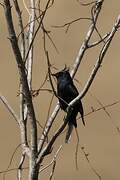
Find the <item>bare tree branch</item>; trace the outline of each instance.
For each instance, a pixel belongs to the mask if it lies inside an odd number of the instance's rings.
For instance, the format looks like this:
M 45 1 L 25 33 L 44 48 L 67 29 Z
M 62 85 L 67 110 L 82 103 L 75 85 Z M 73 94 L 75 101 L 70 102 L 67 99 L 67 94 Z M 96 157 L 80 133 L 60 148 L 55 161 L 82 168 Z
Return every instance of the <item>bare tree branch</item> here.
M 12 168 L 7 170 L 1 171 L 0 170 L 0 174 L 6 173 L 10 173 L 12 171 L 17 171 L 19 169 L 17 168 Z M 23 167 L 22 170 L 28 170 L 28 167 Z
M 25 40 L 24 27 L 22 17 L 22 11 L 20 9 L 18 2 L 18 0 L 13 0 L 15 7 L 18 17 L 19 25 L 21 33 L 21 53 L 23 57 L 24 59 L 25 57 Z
M 3 173 L 3 180 L 5 180 L 6 173 L 9 172 L 9 169 L 11 165 L 15 154 L 20 147 L 22 145 L 21 144 L 17 145 L 17 146 L 12 154 L 8 165 L 6 169 L 6 170 L 0 172 L 1 173 Z
M 35 114 L 33 105 L 32 100 L 31 93 L 29 89 L 28 80 L 27 82 L 27 77 L 23 60 L 19 49 L 16 35 L 14 27 L 12 18 L 11 9 L 10 1 L 8 0 L 4 0 L 4 7 L 5 15 L 7 23 L 10 39 L 10 40 L 13 50 L 16 60 L 17 63 L 20 76 L 20 82 L 22 83 L 23 87 L 23 92 L 25 100 L 27 105 L 29 118 L 30 119 L 31 127 L 31 165 L 33 169 L 37 165 L 35 164 L 37 152 L 37 127 Z M 36 172 L 33 172 L 32 176 L 36 176 Z M 25 143 L 23 142 L 21 143 L 25 145 Z
M 62 28 L 67 27 L 65 32 L 67 33 L 71 25 L 76 22 L 80 20 L 88 20 L 92 21 L 92 19 L 87 17 L 85 18 L 78 18 L 69 22 L 68 22 L 63 25 L 59 25 L 53 26 L 51 27 L 58 28 Z
M 97 0 L 95 6 L 94 4 L 95 9 L 94 14 L 94 22 L 93 20 L 86 35 L 84 42 L 82 44 L 82 46 L 81 46 L 77 56 L 75 62 L 73 66 L 73 68 L 71 72 L 71 76 L 74 77 L 79 67 L 85 52 L 86 52 L 88 44 L 93 33 L 97 22 L 97 20 L 101 10 L 103 2 L 105 1 L 103 0 Z
M 54 156 L 53 161 L 53 165 L 52 170 L 50 174 L 49 180 L 52 180 L 54 173 L 56 165 L 56 159 L 58 154 L 62 147 L 62 145 L 61 145 Z
M 89 6 L 95 3 L 97 1 L 93 1 L 89 3 L 83 3 L 82 1 L 78 0 L 77 1 L 83 6 Z
M 9 104 L 5 97 L 3 95 L 2 96 L 0 92 L 0 99 L 10 113 L 14 118 L 18 124 L 19 126 L 19 118 L 13 109 Z
M 71 106 L 72 105 L 79 99 L 83 98 L 87 92 L 91 85 L 99 69 L 100 68 L 103 61 L 105 55 L 107 51 L 114 36 L 119 27 L 120 23 L 120 16 L 118 16 L 117 20 L 114 25 L 106 42 L 103 46 L 100 52 L 100 54 L 92 71 L 87 82 L 84 87 L 83 91 L 72 101 L 71 101 L 69 105 Z
M 95 42 L 88 45 L 88 48 L 92 48 L 92 47 L 96 46 L 102 42 L 106 43 L 105 42 L 104 40 L 106 40 L 109 35 L 109 33 L 108 33 L 104 35 L 101 40 Z
M 49 7 L 50 1 L 52 0 L 48 0 L 48 1 L 45 8 L 43 15 L 42 13 L 41 21 L 40 21 L 38 26 L 35 32 L 31 42 L 28 49 L 25 59 L 25 62 L 27 60 L 29 53 L 30 50 L 33 44 L 37 34 L 42 24 L 44 18 L 47 10 Z
M 62 146 L 61 144 L 54 156 L 51 162 L 42 168 L 41 168 L 39 172 L 41 172 L 45 170 L 51 166 L 53 163 L 53 168 L 54 166 L 54 162 L 56 162 L 56 159 L 59 153 L 62 148 Z M 52 173 L 52 175 L 53 175 L 53 174 Z
M 18 167 L 18 180 L 22 180 L 22 172 L 23 168 L 22 168 L 25 158 L 25 153 L 23 153 Z
M 63 122 L 55 133 L 52 137 L 48 144 L 47 144 L 42 151 L 42 148 L 39 154 L 37 163 L 41 163 L 44 157 L 45 156 L 50 153 L 51 153 L 52 149 L 52 146 L 56 140 L 58 136 L 59 136 L 66 126 L 68 121 L 67 122 L 67 118 L 64 118 L 64 122 Z
M 86 153 L 84 147 L 81 147 L 81 149 L 85 157 L 85 158 L 87 161 L 91 169 L 98 178 L 100 180 L 102 179 L 101 176 L 92 165 L 91 162 L 88 157 L 89 155 L 90 154 Z

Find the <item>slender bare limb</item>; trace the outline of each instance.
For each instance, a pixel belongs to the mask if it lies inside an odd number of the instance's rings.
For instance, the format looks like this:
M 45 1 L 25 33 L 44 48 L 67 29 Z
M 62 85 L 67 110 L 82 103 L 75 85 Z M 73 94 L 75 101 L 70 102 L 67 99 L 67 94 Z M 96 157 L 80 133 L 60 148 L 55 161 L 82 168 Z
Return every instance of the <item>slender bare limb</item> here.
M 82 1 L 76 0 L 83 6 L 89 6 L 95 3 L 97 1 L 93 1 L 89 3 L 83 3 Z
M 47 120 L 48 120 L 50 113 L 51 108 L 54 97 L 54 95 L 53 93 L 51 99 L 50 104 L 48 110 L 47 116 Z
M 25 2 L 25 0 L 23 0 L 23 4 L 26 10 L 29 15 L 30 17 L 31 15 L 27 6 Z
M 53 40 L 50 35 L 50 31 L 47 31 L 44 26 L 43 21 L 41 27 L 43 31 L 43 35 L 45 36 L 45 33 L 52 44 L 58 54 L 59 52 Z M 41 19 L 41 15 L 40 4 L 40 0 L 38 3 L 38 8 L 39 16 Z M 38 18 L 37 17 L 36 13 L 35 15 L 36 20 L 37 18 L 38 25 L 40 23 Z
M 53 84 L 51 76 L 52 75 L 50 67 L 51 67 L 51 64 L 50 63 L 48 51 L 45 49 L 45 52 L 47 60 L 48 72 L 49 79 L 52 90 L 54 94 L 57 98 L 62 100 L 67 106 L 68 104 L 65 100 L 64 102 L 64 98 L 63 100 L 62 98 L 58 96 Z
M 23 164 L 25 159 L 25 155 L 27 154 L 23 153 L 18 167 L 18 171 L 17 176 L 18 174 L 18 180 L 22 180 L 22 176 Z
M 57 97 L 57 93 L 54 87 L 51 76 L 52 73 L 51 72 L 50 66 L 51 66 L 49 58 L 48 51 L 47 52 L 45 48 L 45 52 L 47 60 L 48 74 L 51 87 L 53 92 L 56 97 Z
M 75 160 L 76 170 L 78 170 L 78 156 L 79 142 L 79 135 L 76 127 L 75 129 L 77 140 L 76 148 L 75 153 Z
M 9 172 L 9 169 L 11 165 L 15 154 L 20 147 L 22 145 L 21 144 L 17 145 L 17 146 L 11 156 L 10 160 L 6 169 L 7 170 L 5 170 L 0 173 L 3 173 L 3 180 L 5 180 L 6 173 Z
M 81 147 L 81 151 L 82 151 L 85 157 L 85 158 L 87 161 L 91 169 L 98 178 L 100 180 L 102 179 L 101 176 L 96 170 L 91 163 L 91 162 L 88 157 L 89 155 L 90 154 L 86 153 L 84 147 Z
M 67 27 L 65 32 L 67 33 L 71 25 L 76 22 L 82 20 L 88 20 L 92 21 L 92 19 L 87 17 L 85 18 L 78 18 L 69 22 L 68 22 L 63 25 L 56 25 L 51 27 L 58 28 L 62 28 Z
M 58 111 L 59 113 L 60 108 L 59 107 L 59 103 L 58 103 L 53 112 L 49 118 L 49 121 L 47 121 L 44 131 L 45 132 L 43 132 L 38 145 L 38 153 L 42 152 L 41 151 L 45 140 L 44 141 L 45 137 L 47 137 L 47 135 L 53 123 L 55 118 L 56 118 Z
M 21 12 L 20 7 L 18 3 L 18 0 L 13 0 L 15 7 L 18 17 L 19 24 L 21 35 L 21 53 L 24 60 L 25 56 L 25 40 L 24 27 L 22 17 L 22 10 Z
M 62 145 L 61 145 L 54 156 L 53 161 L 53 165 L 52 170 L 50 174 L 49 180 L 52 180 L 54 173 L 56 165 L 56 160 L 57 156 L 60 151 L 62 147 Z
M 120 100 L 119 100 L 117 101 L 116 101 L 110 104 L 105 105 L 104 107 L 100 107 L 95 109 L 92 108 L 92 110 L 84 115 L 85 116 L 87 116 L 93 113 L 104 109 L 102 108 L 106 108 L 105 109 L 113 106 L 120 103 Z
M 54 94 L 52 94 L 51 100 L 49 106 L 47 114 L 47 116 L 44 128 L 45 128 L 47 121 L 49 117 L 52 104 L 54 98 Z M 48 136 L 47 138 L 47 143 L 48 141 Z M 44 132 L 44 131 L 43 130 L 43 132 Z
M 90 44 L 88 44 L 88 48 L 91 48 L 96 46 L 102 42 L 106 42 L 103 40 L 106 40 L 109 35 L 109 33 L 105 34 L 102 38 L 101 40 L 100 38 L 100 40 Z
M 9 104 L 5 97 L 3 95 L 2 96 L 0 92 L 0 99 L 10 113 L 18 124 L 19 126 L 19 118 L 13 109 Z
M 28 36 L 28 45 L 29 47 L 31 43 L 34 36 L 35 23 L 34 18 L 35 20 L 35 1 L 31 0 L 30 0 L 30 4 L 31 8 L 29 20 Z M 30 90 L 31 88 L 32 77 L 32 73 L 33 57 L 33 44 L 32 44 L 30 49 L 29 50 L 28 59 L 26 59 L 26 65 L 27 73 L 27 77 Z
M 27 105 L 28 111 L 28 116 L 30 120 L 31 126 L 31 165 L 33 169 L 34 170 L 35 170 L 36 163 L 37 147 L 37 129 L 36 118 L 32 101 L 31 92 L 30 92 L 28 83 L 27 78 L 25 67 L 22 58 L 18 45 L 18 43 L 14 27 L 13 22 L 11 11 L 11 7 L 10 2 L 9 0 L 4 0 L 4 7 L 5 15 L 7 23 L 9 33 L 10 39 L 9 37 L 12 47 L 16 60 L 17 63 L 20 76 L 20 82 L 22 83 L 23 87 L 23 92 L 22 92 L 24 95 L 25 101 Z M 36 177 L 36 172 L 34 171 L 31 175 Z M 22 144 L 25 144 L 23 141 Z
M 119 27 L 120 23 L 120 15 L 119 15 L 116 22 L 115 23 L 110 33 L 106 42 L 103 46 L 100 52 L 100 54 L 92 71 L 87 82 L 84 87 L 83 91 L 72 101 L 71 101 L 69 105 L 73 105 L 77 100 L 83 98 L 87 92 L 91 85 L 99 69 L 100 68 L 103 61 L 105 55 L 108 49 L 113 38 Z
M 97 23 L 97 20 L 101 10 L 103 2 L 105 1 L 103 0 L 97 0 L 96 3 L 96 5 L 94 5 L 96 10 L 95 9 L 94 16 L 94 22 L 93 20 L 86 35 L 84 42 L 82 44 L 82 46 L 81 46 L 77 56 L 75 62 L 73 66 L 73 68 L 71 72 L 71 76 L 74 77 L 79 67 L 85 52 L 86 52 L 87 48 L 87 46 L 92 35 L 94 31 L 96 23 Z
M 49 9 L 49 5 L 51 1 L 52 0 L 48 0 L 44 11 L 42 15 L 41 20 L 35 32 L 31 42 L 28 49 L 25 59 L 25 62 L 27 60 L 29 53 L 30 50 L 33 44 L 37 34 L 42 24 L 44 18 L 46 14 L 48 7 Z
M 109 113 L 105 106 L 98 98 L 94 97 L 97 101 L 98 103 L 99 105 L 100 103 L 100 107 L 101 106 L 103 110 L 110 119 L 112 124 L 114 127 L 114 129 L 115 127 L 120 136 L 120 130 L 118 126 L 116 124 L 114 120 L 113 121 L 110 113 Z M 118 102 L 119 102 L 119 101 L 118 100 Z
M 9 173 L 13 171 L 17 171 L 19 169 L 17 168 L 11 168 L 11 169 L 0 171 L 0 174 L 7 173 Z M 24 167 L 26 168 L 22 168 L 24 169 L 28 169 L 28 167 Z
M 24 96 L 22 92 L 24 91 L 23 89 L 23 85 L 21 82 L 20 87 L 20 93 L 21 91 L 20 96 L 20 124 L 21 136 L 21 140 L 23 149 L 22 150 L 24 155 L 25 148 L 28 155 L 30 153 L 29 150 L 28 146 L 27 133 L 27 108 L 25 104 L 25 100 Z M 22 13 L 21 11 L 17 0 L 14 0 L 14 3 L 16 11 L 18 16 L 20 31 L 22 32 L 21 35 L 21 54 L 23 60 L 25 57 L 25 40 L 24 27 L 22 17 Z
M 93 113 L 97 111 L 98 110 L 99 112 L 99 110 L 103 110 L 107 115 L 110 119 L 114 127 L 117 131 L 119 134 L 120 136 L 120 131 L 118 126 L 116 124 L 114 120 L 113 122 L 111 115 L 106 108 L 108 107 L 106 106 L 108 105 L 105 105 L 94 95 L 89 91 L 90 96 L 96 100 L 101 107 L 101 109 L 100 108 L 96 109 L 95 110 L 92 106 L 91 109 L 92 109 L 91 113 Z M 111 106 L 119 103 L 119 101 L 117 101 L 115 102 L 111 104 L 110 103 Z M 77 83 L 81 84 L 78 79 L 75 79 Z M 89 115 L 90 112 L 86 114 L 83 116 Z M 108 106 L 109 108 L 109 104 Z
M 41 168 L 39 172 L 41 172 L 45 170 L 51 166 L 54 162 L 55 160 L 56 162 L 56 159 L 59 153 L 62 148 L 62 146 L 61 144 L 54 156 L 51 162 L 42 168 Z
M 104 110 L 106 114 L 107 114 L 109 118 L 111 118 L 110 114 L 108 112 L 106 109 L 120 103 L 120 100 L 119 100 L 115 102 L 104 106 L 103 105 L 99 108 L 94 109 L 92 106 L 92 110 L 84 115 L 85 116 L 87 116 L 98 111 L 103 110 Z M 118 124 L 117 126 L 113 120 L 112 122 L 113 124 L 120 136 L 120 127 L 119 129 Z M 111 119 L 111 120 L 112 120 L 113 119 Z M 109 114 L 109 115 L 108 115 L 108 114 Z
M 37 163 L 41 163 L 44 157 L 45 156 L 49 154 L 50 152 L 51 154 L 52 148 L 52 147 L 57 138 L 61 133 L 62 131 L 63 133 L 63 131 L 66 126 L 68 121 L 67 122 L 67 118 L 64 118 L 64 122 L 63 122 L 55 133 L 52 137 L 48 144 L 44 147 L 44 149 L 40 151 L 38 158 Z

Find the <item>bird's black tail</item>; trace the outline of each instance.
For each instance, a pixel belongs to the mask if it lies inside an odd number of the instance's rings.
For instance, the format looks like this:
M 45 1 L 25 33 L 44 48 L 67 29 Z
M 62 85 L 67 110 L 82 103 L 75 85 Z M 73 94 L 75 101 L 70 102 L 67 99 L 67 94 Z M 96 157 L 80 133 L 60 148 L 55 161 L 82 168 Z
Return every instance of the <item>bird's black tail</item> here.
M 65 139 L 65 143 L 69 143 L 71 136 L 71 135 L 74 125 L 70 123 L 68 123 L 68 127 Z

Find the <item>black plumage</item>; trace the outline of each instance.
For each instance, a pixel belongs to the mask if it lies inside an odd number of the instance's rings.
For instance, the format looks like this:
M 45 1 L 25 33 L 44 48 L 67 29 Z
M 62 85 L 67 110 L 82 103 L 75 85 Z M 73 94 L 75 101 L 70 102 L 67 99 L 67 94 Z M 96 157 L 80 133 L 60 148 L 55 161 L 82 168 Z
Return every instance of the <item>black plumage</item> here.
M 57 94 L 59 98 L 60 96 L 59 100 L 61 109 L 65 111 L 67 110 L 67 104 L 68 104 L 79 95 L 78 91 L 74 84 L 72 79 L 68 70 L 65 69 L 65 70 L 60 71 L 53 75 L 56 77 L 57 81 Z M 82 119 L 82 121 L 85 126 L 84 117 L 84 113 L 83 106 L 81 100 L 78 101 L 73 105 L 72 109 L 67 113 L 67 118 L 66 116 L 68 123 L 68 130 L 66 135 L 66 139 L 65 142 L 68 142 L 69 139 L 74 125 L 75 128 L 77 128 L 77 123 L 76 118 L 79 111 Z

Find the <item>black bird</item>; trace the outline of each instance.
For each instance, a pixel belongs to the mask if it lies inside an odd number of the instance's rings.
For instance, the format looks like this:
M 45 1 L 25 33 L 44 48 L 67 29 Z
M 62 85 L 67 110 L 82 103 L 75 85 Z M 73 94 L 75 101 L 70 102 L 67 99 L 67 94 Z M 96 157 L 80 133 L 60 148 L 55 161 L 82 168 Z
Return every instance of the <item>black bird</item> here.
M 69 103 L 79 95 L 78 91 L 75 86 L 71 77 L 68 69 L 64 68 L 62 71 L 58 72 L 55 74 L 52 75 L 55 76 L 57 80 L 57 93 L 59 100 L 60 106 L 62 110 L 66 111 Z M 70 111 L 68 111 L 67 116 L 68 126 L 68 130 L 66 136 L 65 142 L 68 143 L 70 136 L 72 132 L 73 127 L 77 128 L 77 123 L 76 118 L 79 111 L 82 119 L 82 121 L 85 126 L 84 117 L 84 113 L 83 106 L 81 100 L 80 100 L 75 103 Z

